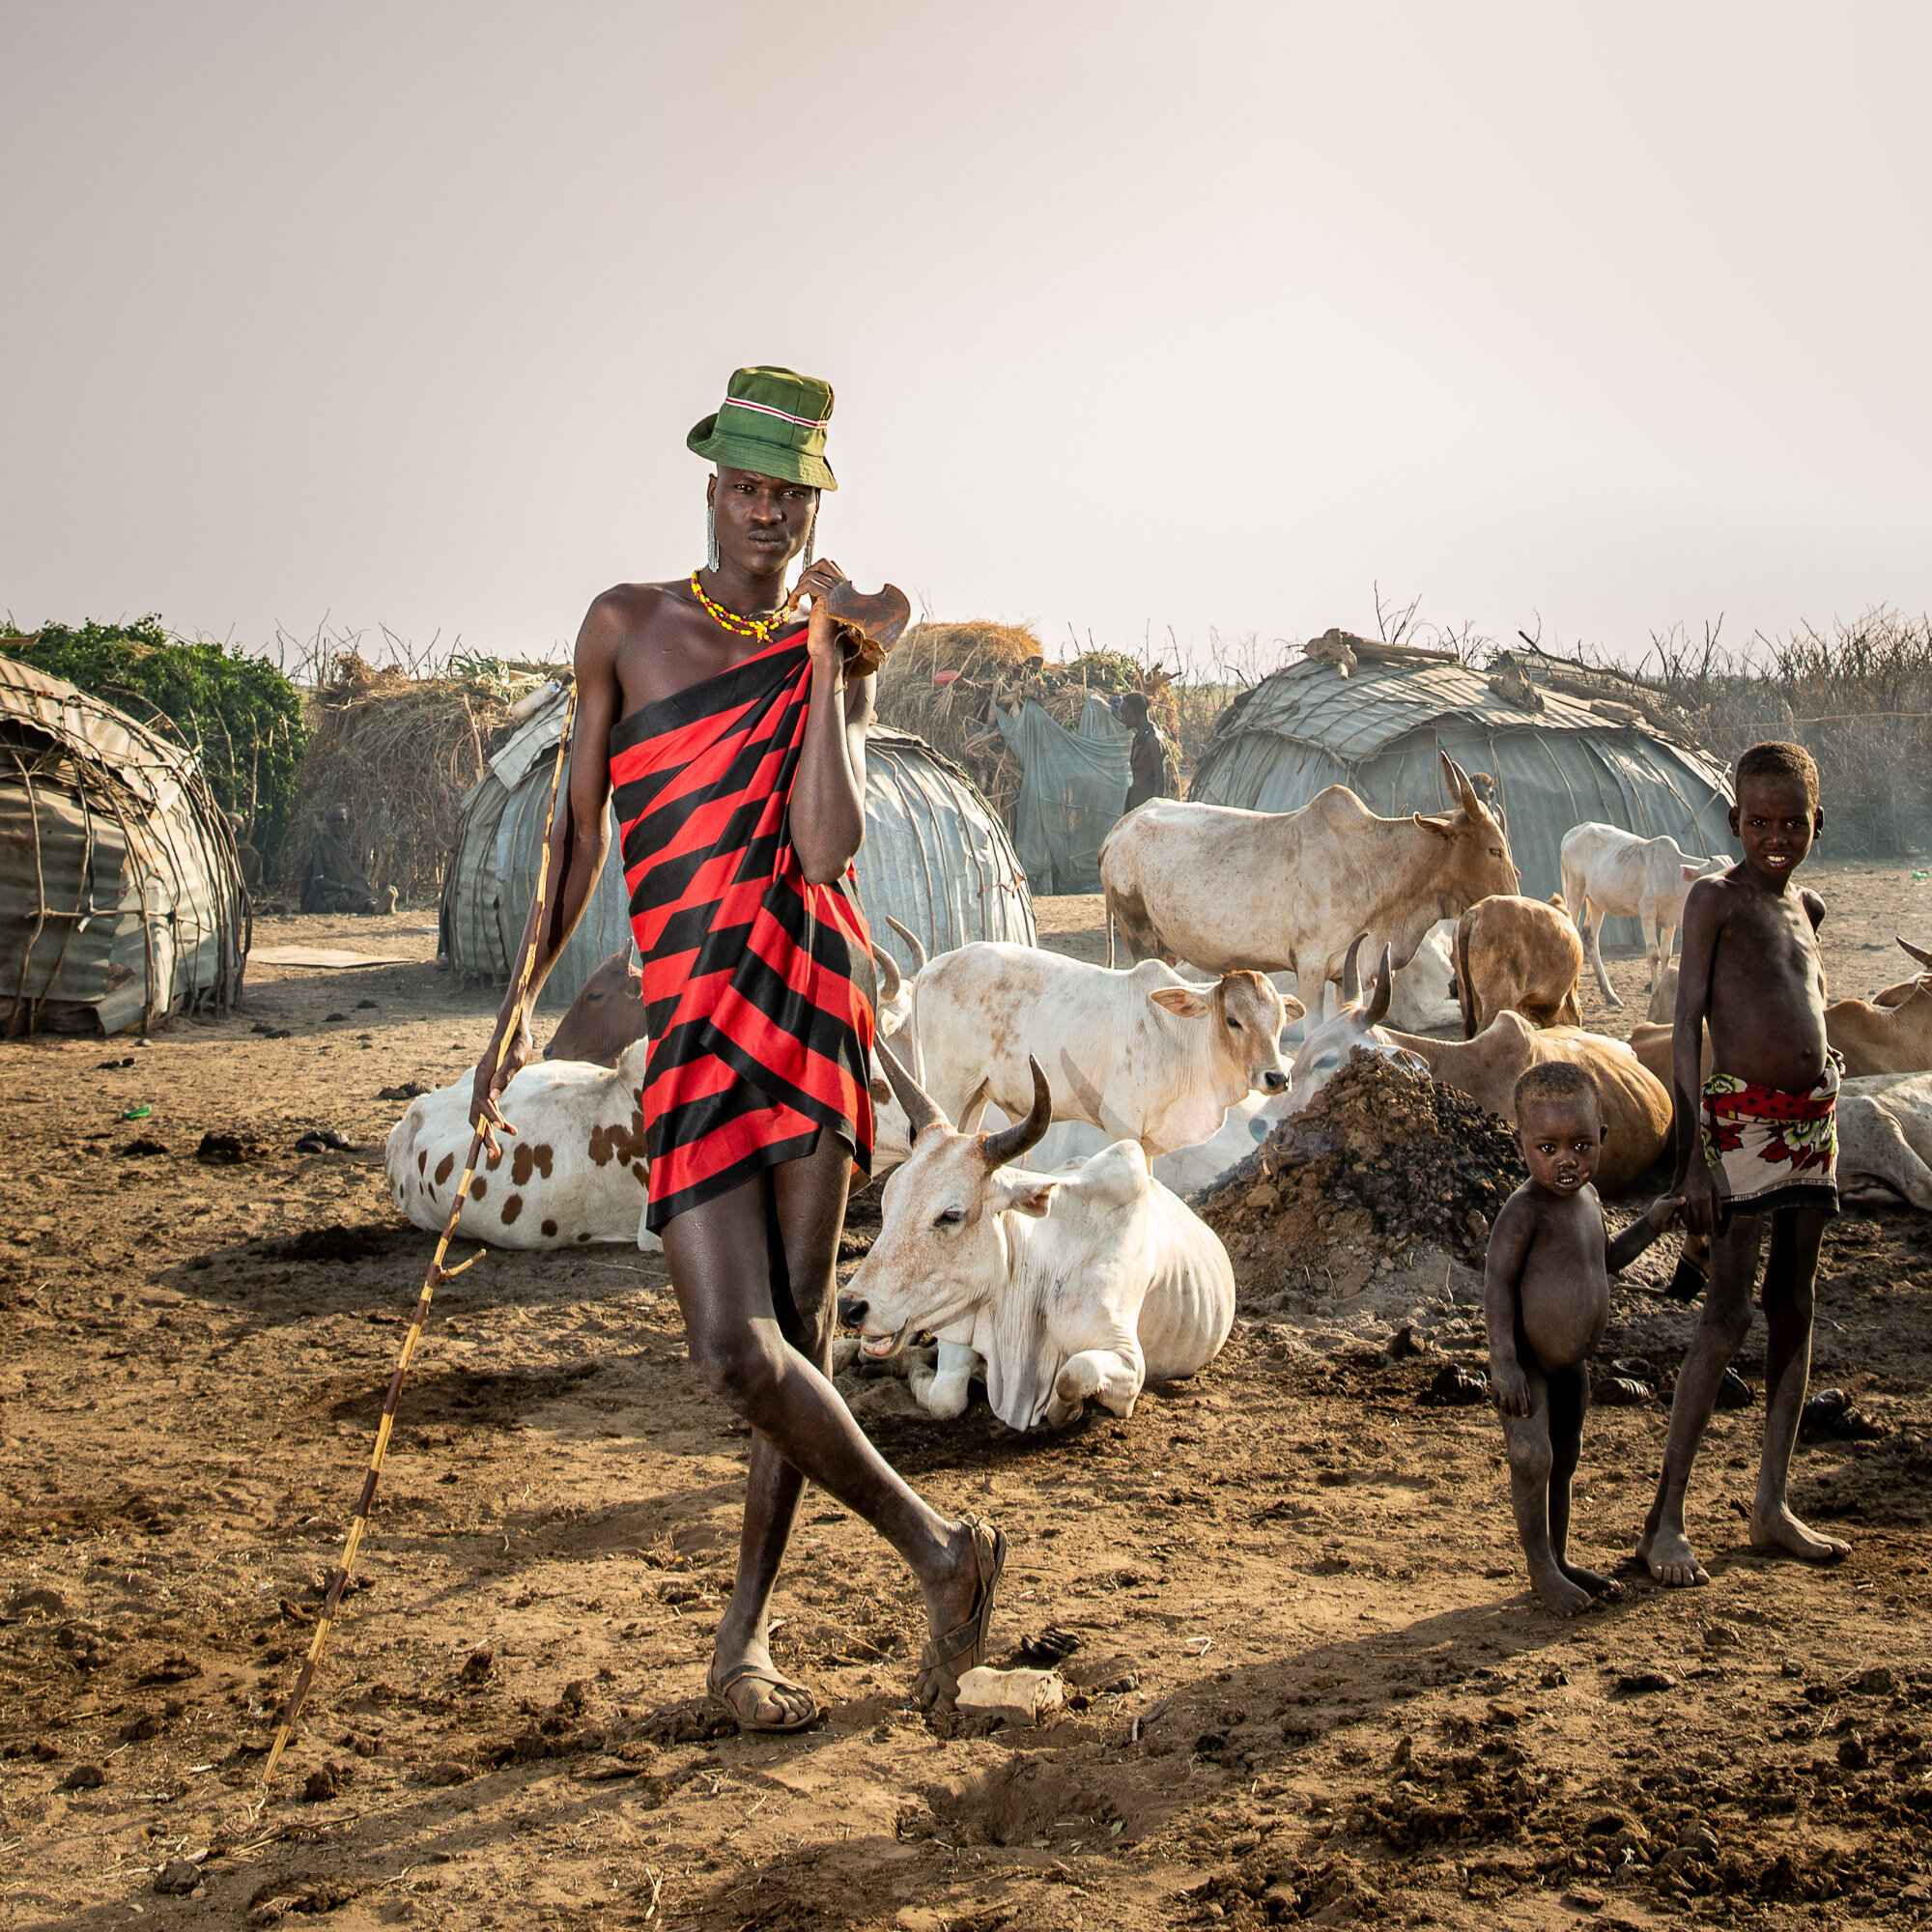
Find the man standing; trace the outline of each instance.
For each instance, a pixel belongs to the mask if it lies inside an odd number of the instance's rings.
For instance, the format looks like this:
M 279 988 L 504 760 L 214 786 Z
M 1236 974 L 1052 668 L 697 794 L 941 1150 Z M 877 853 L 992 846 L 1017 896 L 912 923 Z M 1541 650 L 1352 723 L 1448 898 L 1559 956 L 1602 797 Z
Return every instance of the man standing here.
M 872 1130 L 868 1062 L 875 1000 L 869 938 L 849 869 L 863 836 L 866 742 L 874 681 L 852 671 L 825 601 L 844 574 L 810 552 L 820 493 L 837 487 L 823 451 L 834 398 L 829 384 L 767 366 L 736 371 L 722 409 L 693 429 L 687 445 L 717 468 L 707 484 L 709 561 L 686 580 L 616 585 L 593 602 L 576 642 L 577 716 L 566 795 L 555 816 L 550 865 L 560 889 L 534 930 L 535 963 L 526 999 L 507 997 L 476 1076 L 473 1117 L 490 1141 L 505 1122 L 497 1098 L 531 1054 L 528 1009 L 590 899 L 605 858 L 607 806 L 614 793 L 651 1047 L 641 1097 L 649 1150 L 647 1224 L 660 1235 L 696 1367 L 754 1432 L 736 1583 L 717 1633 L 707 1687 L 748 1731 L 799 1731 L 818 1716 L 813 1694 L 777 1670 L 767 1643 L 770 1596 L 808 1478 L 875 1527 L 908 1562 L 923 1588 L 932 1635 L 921 1656 L 920 1695 L 930 1706 L 952 1702 L 960 1673 L 981 1662 L 1007 1543 L 990 1524 L 938 1515 L 878 1455 L 827 1378 L 838 1244 L 853 1165 L 869 1170 Z M 807 566 L 787 598 L 786 568 L 802 553 Z
M 1130 782 L 1123 810 L 1130 811 L 1150 798 L 1168 796 L 1169 742 L 1151 719 L 1146 697 L 1139 693 L 1128 693 L 1121 701 L 1120 716 L 1132 734 L 1130 746 Z

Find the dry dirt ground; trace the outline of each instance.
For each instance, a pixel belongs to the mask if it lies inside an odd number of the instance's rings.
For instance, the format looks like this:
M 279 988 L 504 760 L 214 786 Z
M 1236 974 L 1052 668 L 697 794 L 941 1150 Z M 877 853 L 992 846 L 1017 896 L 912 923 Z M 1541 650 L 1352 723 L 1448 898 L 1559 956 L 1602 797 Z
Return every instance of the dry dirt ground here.
M 258 968 L 233 1019 L 169 1027 L 146 1044 L 41 1038 L 0 1046 L 11 1220 L 0 1222 L 0 1924 L 230 1926 L 312 1915 L 332 1926 L 1058 1927 L 1369 1920 L 1442 1926 L 1909 1921 L 1932 1911 L 1932 1670 L 1928 1665 L 1932 1218 L 1898 1209 L 1847 1212 L 1826 1250 L 1816 1380 L 1844 1386 L 1887 1434 L 1800 1450 L 1796 1506 L 1853 1538 L 1851 1559 L 1824 1574 L 1751 1555 L 1737 1512 L 1753 1480 L 1759 1412 L 1718 1415 L 1692 1494 L 1711 1587 L 1667 1595 L 1626 1569 L 1621 1601 L 1566 1625 L 1527 1596 L 1491 1415 L 1424 1402 L 1443 1353 L 1398 1360 L 1338 1321 L 1244 1320 L 1208 1374 L 1054 1437 L 1011 1435 L 979 1407 L 944 1426 L 870 1404 L 884 1451 L 943 1507 L 990 1514 L 1013 1540 L 996 1635 L 1069 1627 L 1075 1709 L 1038 1732 L 923 1720 L 907 1703 L 921 1623 L 904 1575 L 862 1524 L 814 1492 L 779 1595 L 778 1658 L 819 1689 L 830 1720 L 802 1740 L 738 1738 L 700 1704 L 709 1634 L 730 1578 L 746 1435 L 691 1377 L 660 1264 L 620 1246 L 553 1258 L 494 1254 L 441 1293 L 411 1388 L 363 1561 L 295 1747 L 264 1803 L 262 1758 L 339 1545 L 430 1237 L 398 1227 L 382 1179 L 383 1086 L 454 1075 L 485 1039 L 491 1002 L 433 971 L 430 919 L 264 922 L 257 938 L 407 952 L 418 964 L 330 975 Z M 1932 938 L 1932 888 L 1894 868 L 1823 865 L 1833 984 L 1866 991 L 1904 972 L 1890 934 Z M 1579 1473 L 1576 1549 L 1609 1566 L 1630 1549 L 1655 1474 L 1664 1416 L 1657 1403 L 1594 1413 Z M 1689 1330 L 1654 1266 L 1619 1293 L 1611 1348 L 1670 1365 Z M 1442 1263 L 1432 1350 L 1479 1363 L 1474 1275 Z M 1094 954 L 1095 901 L 1043 903 L 1046 943 Z M 255 1145 L 234 1165 L 196 1158 L 205 1132 Z M 297 1152 L 308 1127 L 340 1130 L 352 1151 Z

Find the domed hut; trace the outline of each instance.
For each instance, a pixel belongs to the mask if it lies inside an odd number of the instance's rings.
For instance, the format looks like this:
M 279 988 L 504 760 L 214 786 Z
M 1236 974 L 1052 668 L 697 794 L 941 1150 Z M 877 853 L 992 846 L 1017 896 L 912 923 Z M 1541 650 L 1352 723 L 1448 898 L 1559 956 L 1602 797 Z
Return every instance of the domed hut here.
M 45 1030 L 114 1034 L 138 1024 L 143 1030 L 176 1010 L 226 1009 L 239 998 L 249 934 L 248 912 L 233 837 L 193 753 L 161 739 L 106 702 L 12 658 L 0 656 L 0 1034 Z
M 888 913 L 915 933 L 932 953 L 980 939 L 1037 943 L 1027 881 L 1004 828 L 962 771 L 911 733 L 875 725 L 867 735 L 867 831 L 856 865 L 860 895 L 876 944 L 911 971 L 911 952 L 885 923 Z M 537 712 L 500 748 L 465 800 L 454 859 L 447 868 L 440 916 L 441 949 L 465 982 L 507 983 L 530 905 L 564 700 L 561 695 Z M 613 819 L 611 856 L 582 923 L 545 985 L 544 1007 L 566 1007 L 605 957 L 633 942 Z
M 1472 774 L 1492 775 L 1524 895 L 1544 898 L 1561 889 L 1560 843 L 1573 825 L 1592 821 L 1613 824 L 1643 837 L 1671 836 L 1688 854 L 1734 851 L 1726 817 L 1733 797 L 1727 773 L 1640 684 L 1523 652 L 1504 655 L 1489 672 L 1471 669 L 1446 654 L 1382 644 L 1332 631 L 1308 646 L 1308 656 L 1263 680 L 1221 713 L 1188 794 L 1196 801 L 1264 811 L 1294 810 L 1330 784 L 1343 783 L 1383 816 L 1445 809 L 1437 752 L 1445 752 Z M 1641 947 L 1635 920 L 1612 920 L 1604 928 L 1605 947 Z

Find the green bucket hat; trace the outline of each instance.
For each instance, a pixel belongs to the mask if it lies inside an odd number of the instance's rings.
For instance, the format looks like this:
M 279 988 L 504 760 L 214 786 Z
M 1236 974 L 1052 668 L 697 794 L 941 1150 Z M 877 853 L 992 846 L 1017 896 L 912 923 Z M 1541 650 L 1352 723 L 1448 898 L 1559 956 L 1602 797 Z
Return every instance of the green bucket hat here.
M 687 437 L 688 447 L 701 457 L 726 467 L 778 477 L 830 492 L 838 486 L 824 457 L 825 428 L 833 412 L 834 393 L 829 384 L 779 367 L 747 367 L 735 371 L 728 382 L 726 399 L 720 412 L 701 420 Z

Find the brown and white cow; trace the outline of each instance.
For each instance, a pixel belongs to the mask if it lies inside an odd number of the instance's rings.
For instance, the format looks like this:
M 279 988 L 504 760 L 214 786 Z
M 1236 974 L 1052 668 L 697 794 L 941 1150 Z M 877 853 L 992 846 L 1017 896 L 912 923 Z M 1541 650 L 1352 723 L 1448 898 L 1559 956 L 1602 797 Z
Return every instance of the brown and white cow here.
M 612 1068 L 576 1061 L 548 1060 L 527 1065 L 513 1077 L 500 1098 L 503 1112 L 519 1131 L 499 1138 L 497 1154 L 482 1158 L 467 1192 L 455 1233 L 493 1247 L 550 1248 L 599 1242 L 640 1244 L 648 1177 L 643 1114 L 639 1103 L 649 1042 L 639 1037 L 624 1049 Z M 471 1139 L 472 1068 L 434 1093 L 414 1099 L 387 1137 L 384 1169 L 396 1206 L 413 1225 L 439 1232 L 444 1227 Z
M 1088 1122 L 1113 1140 L 1132 1139 L 1151 1157 L 1212 1138 L 1229 1108 L 1252 1092 L 1278 1094 L 1289 1083 L 1279 1038 L 1287 1018 L 1303 1010 L 1259 973 L 1235 970 L 1210 986 L 1193 987 L 1157 960 L 1120 972 L 1027 946 L 977 941 L 933 958 L 913 980 L 913 1028 L 923 1083 L 947 1117 L 976 1125 L 989 1101 L 1016 1120 L 1032 1103 L 1031 1062 L 1047 1069 L 1055 1120 Z
M 1458 805 L 1443 814 L 1382 818 L 1370 811 L 1346 785 L 1329 786 L 1294 812 L 1264 813 L 1173 800 L 1152 800 L 1115 824 L 1101 847 L 1100 869 L 1111 923 L 1124 934 L 1133 959 L 1179 958 L 1209 974 L 1240 969 L 1295 972 L 1302 998 L 1321 989 L 1313 1012 L 1326 1006 L 1326 982 L 1339 980 L 1350 944 L 1364 932 L 1388 945 L 1398 965 L 1407 965 L 1430 927 L 1494 894 L 1514 894 L 1519 878 L 1502 826 L 1446 753 L 1441 767 Z
M 1421 1061 L 1435 1077 L 1514 1124 L 1514 1089 L 1519 1076 L 1532 1065 L 1556 1059 L 1583 1065 L 1596 1088 L 1607 1134 L 1597 1178 L 1601 1192 L 1614 1193 L 1629 1185 L 1660 1156 L 1668 1141 L 1673 1112 L 1668 1093 L 1625 1043 L 1576 1027 L 1534 1028 L 1519 1013 L 1506 1009 L 1471 1041 L 1448 1041 L 1396 1032 L 1380 1024 L 1390 1002 L 1390 958 L 1385 949 L 1369 999 L 1347 1002 L 1332 1018 L 1310 1032 L 1296 1055 L 1289 1094 L 1290 1109 L 1297 1112 L 1338 1072 L 1355 1047 L 1385 1053 L 1406 1052 Z
M 1511 894 L 1485 897 L 1462 916 L 1456 931 L 1456 980 L 1463 1038 L 1474 1038 L 1504 1009 L 1519 1011 L 1536 1027 L 1581 1026 L 1578 987 L 1583 961 L 1583 946 L 1561 894 L 1545 902 Z
M 861 1352 L 873 1359 L 892 1358 L 919 1332 L 932 1332 L 939 1344 L 936 1368 L 915 1361 L 909 1378 L 915 1399 L 935 1417 L 961 1413 L 973 1373 L 983 1372 L 993 1411 L 1013 1429 L 1064 1426 L 1092 1399 L 1122 1418 L 1131 1415 L 1144 1383 L 1195 1375 L 1218 1354 L 1233 1322 L 1236 1282 L 1220 1238 L 1149 1173 L 1146 1156 L 1132 1140 L 1118 1141 L 1075 1168 L 1043 1175 L 1013 1166 L 1047 1131 L 1052 1109 L 1047 1078 L 1037 1063 L 1029 1071 L 1034 1094 L 1025 1118 L 994 1134 L 959 1133 L 884 1047 L 879 1054 L 915 1131 L 913 1152 L 885 1183 L 880 1235 L 838 1299 L 840 1322 L 861 1334 Z
M 643 1115 L 639 1104 L 649 1043 L 642 1034 L 641 983 L 622 952 L 601 964 L 556 1028 L 543 1060 L 521 1068 L 502 1094 L 502 1110 L 519 1131 L 483 1161 L 472 1179 L 456 1228 L 459 1236 L 499 1247 L 547 1248 L 604 1241 L 657 1246 L 641 1226 L 648 1174 Z M 440 1232 L 444 1226 L 470 1142 L 473 1067 L 435 1093 L 414 1099 L 386 1139 L 385 1173 L 398 1208 L 416 1226 Z M 903 1112 L 882 1079 L 872 1082 L 875 1110 L 874 1172 L 882 1172 L 911 1150 Z M 879 1037 L 888 1037 L 906 1017 L 910 992 L 888 954 L 879 963 Z

